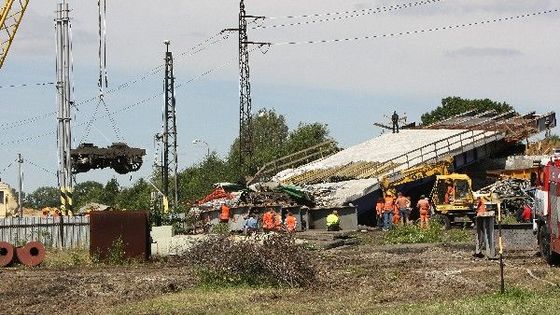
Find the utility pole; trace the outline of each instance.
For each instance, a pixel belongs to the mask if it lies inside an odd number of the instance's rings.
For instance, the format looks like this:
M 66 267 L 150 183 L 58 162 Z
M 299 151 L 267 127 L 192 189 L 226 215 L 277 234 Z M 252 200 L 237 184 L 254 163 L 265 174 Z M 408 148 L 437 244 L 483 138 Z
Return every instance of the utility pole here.
M 240 103 L 239 126 L 239 144 L 240 148 L 239 157 L 239 175 L 248 174 L 252 159 L 253 153 L 253 147 L 252 143 L 253 137 L 251 107 L 251 90 L 250 77 L 249 54 L 248 45 L 270 46 L 270 43 L 260 42 L 249 42 L 247 32 L 248 18 L 254 21 L 266 18 L 263 16 L 246 15 L 244 0 L 240 0 L 239 23 L 238 28 L 225 29 L 224 31 L 234 32 L 238 32 L 239 36 L 239 58 L 240 80 Z
M 173 53 L 169 50 L 170 42 L 168 40 L 163 43 L 166 45 L 165 62 L 165 73 L 164 84 L 165 100 L 163 118 L 163 132 L 160 139 L 163 141 L 162 176 L 163 193 L 166 198 L 173 200 L 173 207 L 178 206 L 178 165 L 177 142 L 176 108 L 175 89 L 175 80 L 173 66 Z M 173 191 L 170 199 L 170 189 L 169 176 L 172 171 L 173 178 Z
M 18 154 L 18 160 L 17 158 L 18 166 L 18 213 L 20 218 L 23 217 L 22 195 L 23 183 L 23 176 L 22 165 L 24 161 L 21 154 Z
M 57 92 L 58 114 L 57 118 L 58 122 L 57 137 L 59 170 L 58 171 L 58 183 L 61 194 L 61 213 L 66 214 L 72 210 L 72 168 L 70 155 L 71 145 L 71 107 L 72 103 L 71 73 L 71 55 L 69 6 L 66 0 L 61 3 L 57 4 L 57 15 L 55 20 L 56 28 L 56 33 L 57 55 L 56 60 Z

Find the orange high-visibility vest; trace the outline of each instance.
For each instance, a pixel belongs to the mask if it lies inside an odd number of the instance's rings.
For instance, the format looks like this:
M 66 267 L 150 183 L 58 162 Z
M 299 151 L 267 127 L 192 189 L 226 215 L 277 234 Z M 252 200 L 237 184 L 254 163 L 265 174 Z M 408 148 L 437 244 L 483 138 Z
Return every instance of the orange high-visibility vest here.
M 387 196 L 383 199 L 385 200 L 384 207 L 384 211 L 387 212 L 393 211 L 394 203 L 394 198 L 391 196 Z
M 427 214 L 430 206 L 428 201 L 424 199 L 420 199 L 422 200 L 419 200 L 417 205 L 418 205 L 420 212 L 420 214 Z
M 222 204 L 221 209 L 220 216 L 220 220 L 223 221 L 229 221 L 230 215 L 230 206 L 229 208 L 226 204 Z
M 273 229 L 274 227 L 274 221 L 273 214 L 270 212 L 265 212 L 262 219 L 263 221 L 263 228 L 266 229 Z
M 296 217 L 292 215 L 288 215 L 285 220 L 286 225 L 286 229 L 288 232 L 292 232 L 296 230 L 297 222 Z

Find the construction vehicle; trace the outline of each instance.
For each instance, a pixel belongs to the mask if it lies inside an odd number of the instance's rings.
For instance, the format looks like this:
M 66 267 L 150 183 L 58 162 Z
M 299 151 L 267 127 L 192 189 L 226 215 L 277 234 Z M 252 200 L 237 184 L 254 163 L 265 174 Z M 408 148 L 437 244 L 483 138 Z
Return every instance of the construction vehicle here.
M 540 252 L 543 258 L 550 264 L 556 264 L 560 263 L 560 155 L 553 155 L 548 163 L 542 167 L 539 176 L 538 188 L 535 193 L 534 216 L 534 232 L 537 236 Z
M 397 171 L 383 177 L 379 181 L 384 196 L 388 193 L 395 195 L 396 191 L 396 187 L 409 183 L 421 180 L 432 176 L 449 174 L 449 169 L 453 162 L 453 157 L 448 157 L 438 162 L 432 163 L 424 163 L 416 167 L 407 169 L 403 171 Z
M 455 173 L 451 174 L 436 175 L 436 181 L 432 190 L 431 197 L 434 219 L 440 219 L 445 228 L 450 228 L 456 217 L 467 217 L 472 220 L 476 216 L 475 205 L 475 200 L 472 189 L 472 180 L 468 175 Z M 452 188 L 450 193 L 448 188 Z
M 419 181 L 435 176 L 435 182 L 430 196 L 434 219 L 441 221 L 445 228 L 450 228 L 456 217 L 468 217 L 472 219 L 475 215 L 474 202 L 475 204 L 472 188 L 472 180 L 468 175 L 455 173 L 450 173 L 450 169 L 453 164 L 453 157 L 448 157 L 440 161 L 433 163 L 424 163 L 419 166 L 402 171 L 398 171 L 383 177 L 380 181 L 381 188 L 384 196 L 388 193 L 395 195 L 396 191 L 396 187 L 409 183 Z M 453 195 L 446 194 L 448 187 L 453 187 Z
M 0 8 L 0 70 L 3 65 L 16 34 L 28 5 L 29 0 L 4 0 L 2 5 Z
M 13 189 L 9 185 L 5 183 L 0 181 L 0 218 L 12 216 L 16 214 L 18 207 L 18 202 Z

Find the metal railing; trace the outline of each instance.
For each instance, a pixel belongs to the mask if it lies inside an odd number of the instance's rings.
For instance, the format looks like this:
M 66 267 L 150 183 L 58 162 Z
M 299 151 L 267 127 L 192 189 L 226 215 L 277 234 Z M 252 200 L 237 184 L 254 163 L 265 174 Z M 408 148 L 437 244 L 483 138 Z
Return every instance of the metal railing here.
M 458 151 L 462 153 L 469 150 L 471 146 L 474 147 L 477 142 L 482 141 L 484 146 L 490 142 L 499 140 L 504 137 L 500 132 L 480 130 L 468 130 L 428 144 L 395 157 L 384 162 L 383 164 L 392 164 L 391 168 L 387 170 L 386 174 L 391 174 L 396 172 L 406 165 L 406 168 L 410 168 L 426 162 L 437 162 L 449 155 Z
M 264 178 L 273 176 L 281 171 L 317 161 L 325 158 L 339 151 L 334 140 L 330 140 L 283 157 L 270 162 L 261 167 L 250 182 L 250 184 L 258 181 Z
M 47 247 L 64 249 L 77 248 L 88 248 L 90 242 L 89 221 L 89 217 L 75 216 L 77 217 L 68 217 L 14 217 L 0 218 L 0 241 L 4 241 L 10 243 L 15 246 L 19 246 L 31 241 L 38 241 L 42 243 Z

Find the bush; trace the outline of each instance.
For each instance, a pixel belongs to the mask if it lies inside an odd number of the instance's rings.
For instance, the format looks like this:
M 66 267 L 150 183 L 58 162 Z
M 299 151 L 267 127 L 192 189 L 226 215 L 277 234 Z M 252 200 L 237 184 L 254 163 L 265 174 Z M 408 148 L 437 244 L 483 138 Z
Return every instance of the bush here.
M 254 239 L 238 240 L 222 236 L 216 236 L 208 239 L 194 246 L 185 256 L 189 263 L 195 266 L 202 285 L 212 286 L 242 285 L 255 286 L 261 286 L 300 287 L 309 285 L 315 280 L 316 274 L 315 269 L 312 263 L 311 254 L 301 247 L 295 244 L 293 237 L 286 235 L 273 235 L 261 242 Z
M 440 243 L 445 242 L 456 243 L 469 241 L 472 237 L 472 231 L 463 229 L 459 230 L 454 229 L 445 231 L 442 225 L 434 221 L 431 221 L 428 229 L 423 229 L 415 225 L 396 226 L 385 235 L 384 240 L 386 244 L 405 244 L 428 243 Z

